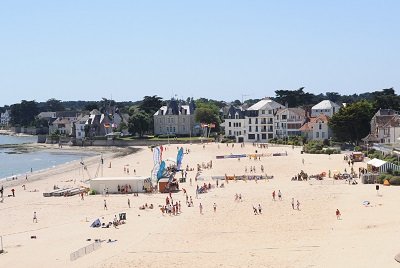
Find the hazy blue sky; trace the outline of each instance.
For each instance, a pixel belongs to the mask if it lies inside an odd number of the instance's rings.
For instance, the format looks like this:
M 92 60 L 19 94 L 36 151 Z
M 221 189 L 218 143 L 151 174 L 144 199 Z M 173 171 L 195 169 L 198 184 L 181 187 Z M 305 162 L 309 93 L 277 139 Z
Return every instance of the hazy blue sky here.
M 276 89 L 296 89 L 303 86 L 310 92 L 317 93 L 332 91 L 343 93 L 357 93 L 391 87 L 400 89 L 400 1 L 339 0 L 333 1 L 283 1 L 216 1 L 165 1 L 98 1 L 24 1 L 1 1 L 0 8 L 0 105 L 16 103 L 23 99 L 43 101 L 53 97 L 64 100 L 98 100 L 102 97 L 112 98 L 118 101 L 140 99 L 145 95 L 159 95 L 167 99 L 176 94 L 180 97 L 202 97 L 229 100 L 241 99 L 243 93 L 252 98 L 273 96 Z

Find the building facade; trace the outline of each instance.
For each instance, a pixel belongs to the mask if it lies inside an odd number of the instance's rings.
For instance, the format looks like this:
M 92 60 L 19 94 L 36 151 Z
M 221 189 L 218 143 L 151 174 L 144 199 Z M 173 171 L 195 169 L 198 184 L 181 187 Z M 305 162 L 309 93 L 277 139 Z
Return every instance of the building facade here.
M 7 110 L 3 113 L 1 113 L 0 118 L 0 124 L 3 126 L 8 126 L 11 118 L 11 115 L 10 110 Z
M 323 114 L 318 115 L 320 116 L 315 117 L 311 117 L 308 122 L 303 125 L 300 129 L 301 132 L 303 136 L 310 140 L 322 140 L 329 139 L 332 137 L 332 133 L 328 125 L 329 119 L 329 117 Z
M 153 116 L 154 120 L 154 135 L 160 135 L 183 136 L 198 135 L 199 131 L 196 125 L 194 111 L 195 113 L 195 106 L 194 101 L 191 101 L 189 105 L 181 105 L 176 99 L 171 99 L 166 106 L 162 106 Z
M 245 127 L 245 111 L 242 110 L 242 108 L 237 108 L 233 106 L 230 106 L 229 110 L 227 112 L 224 116 L 224 120 L 225 136 L 228 137 L 235 138 L 237 143 L 238 142 L 243 142 L 245 139 L 246 130 Z
M 300 128 L 303 126 L 306 121 L 306 110 L 299 108 L 285 108 L 277 111 L 275 122 L 275 133 L 277 138 L 283 138 L 291 136 L 300 136 L 301 132 Z

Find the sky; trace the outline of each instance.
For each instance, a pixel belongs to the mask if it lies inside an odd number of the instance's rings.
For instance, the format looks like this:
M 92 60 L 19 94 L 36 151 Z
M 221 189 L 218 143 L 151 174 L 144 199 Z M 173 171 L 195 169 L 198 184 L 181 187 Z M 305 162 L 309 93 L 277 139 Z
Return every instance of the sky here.
M 84 1 L 4 0 L 0 4 L 0 105 L 8 105 L 25 100 L 45 101 L 51 98 L 63 100 L 99 100 L 104 97 L 119 101 L 140 100 L 146 95 L 158 95 L 166 99 L 172 98 L 202 97 L 229 101 L 252 98 L 273 97 L 275 90 L 284 89 L 294 90 L 305 86 L 305 91 L 314 93 L 337 92 L 344 94 L 362 93 L 392 87 L 398 92 L 400 88 L 400 15 L 400 1 L 340 0 L 333 1 L 315 0 L 246 1 L 224 0 L 180 1 L 88 0 Z

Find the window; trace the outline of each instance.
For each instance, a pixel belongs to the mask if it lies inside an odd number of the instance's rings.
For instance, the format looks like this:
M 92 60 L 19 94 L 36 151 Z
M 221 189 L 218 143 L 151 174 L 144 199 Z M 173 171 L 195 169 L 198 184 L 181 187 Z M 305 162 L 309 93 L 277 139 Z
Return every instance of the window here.
M 255 118 L 255 124 L 258 124 L 258 118 Z
M 325 132 L 321 132 L 322 139 L 323 138 L 325 138 Z
M 250 140 L 254 140 L 255 138 L 255 134 L 248 134 L 248 139 Z
M 249 118 L 249 124 L 251 124 L 251 118 Z
M 176 131 L 174 126 L 173 129 L 173 133 L 177 132 Z
M 322 128 L 322 124 L 320 122 L 319 127 L 320 131 Z
M 265 110 L 261 110 L 261 114 L 265 114 Z
M 282 120 L 286 120 L 287 119 L 287 115 L 282 115 Z
M 233 135 L 232 134 L 231 130 L 229 130 L 229 136 Z
M 262 134 L 262 139 L 264 139 L 265 140 L 267 136 L 265 135 L 267 134 Z
M 319 138 L 319 132 L 316 132 L 316 138 Z
M 229 121 L 228 126 L 231 127 L 231 122 L 230 123 Z
M 185 130 L 185 126 L 184 124 L 182 128 L 183 130 L 184 132 Z
M 249 128 L 249 132 L 253 131 L 252 130 L 250 125 Z
M 236 113 L 235 118 L 235 119 L 239 119 L 239 117 Z
M 258 132 L 258 126 L 255 127 L 255 132 Z
M 268 114 L 272 114 L 272 110 L 268 110 Z

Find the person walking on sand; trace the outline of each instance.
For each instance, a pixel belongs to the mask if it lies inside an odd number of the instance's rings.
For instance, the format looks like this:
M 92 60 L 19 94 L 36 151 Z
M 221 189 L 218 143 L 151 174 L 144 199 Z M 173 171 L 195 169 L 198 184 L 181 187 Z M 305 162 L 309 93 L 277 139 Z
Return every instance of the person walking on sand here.
M 254 215 L 258 215 L 257 209 L 253 204 L 253 209 Z
M 282 200 L 282 195 L 280 190 L 278 190 L 278 197 L 281 202 Z
M 275 191 L 275 189 L 272 193 L 273 202 L 274 201 L 276 201 L 275 196 L 276 196 Z
M 36 223 L 37 223 L 37 216 L 36 212 L 34 212 L 33 217 L 33 222 Z
M 130 199 L 128 197 L 128 207 L 130 208 L 131 207 L 130 204 Z
M 106 200 L 104 198 L 104 210 L 108 210 Z
M 203 207 L 201 203 L 199 204 L 200 214 L 203 214 Z
M 337 208 L 336 213 L 337 220 L 340 220 L 341 218 L 341 214 L 339 210 Z
M 295 201 L 294 203 L 294 198 L 293 197 L 291 203 L 292 207 L 293 211 L 294 209 L 294 205 Z
M 297 204 L 296 207 L 297 205 L 297 210 L 301 210 L 298 208 L 300 208 L 300 204 L 299 200 L 297 200 Z
M 11 189 L 12 195 L 14 198 L 15 196 L 15 189 Z
M 262 209 L 260 203 L 258 206 L 258 210 L 259 214 L 262 214 Z
M 217 207 L 216 203 L 213 204 L 214 214 L 216 211 Z

